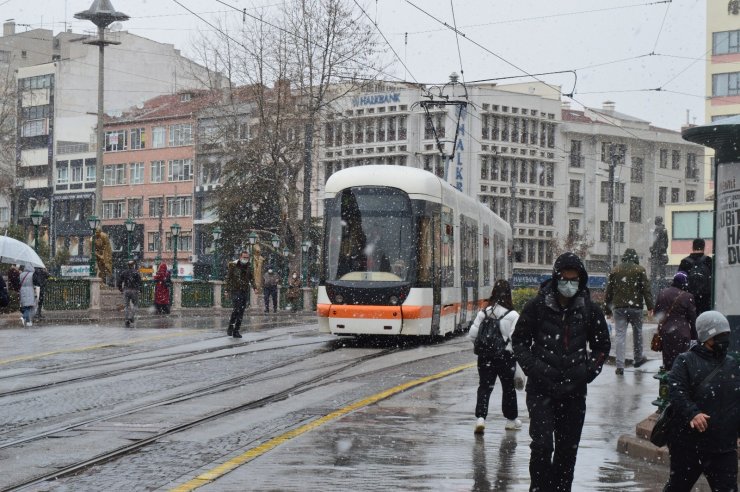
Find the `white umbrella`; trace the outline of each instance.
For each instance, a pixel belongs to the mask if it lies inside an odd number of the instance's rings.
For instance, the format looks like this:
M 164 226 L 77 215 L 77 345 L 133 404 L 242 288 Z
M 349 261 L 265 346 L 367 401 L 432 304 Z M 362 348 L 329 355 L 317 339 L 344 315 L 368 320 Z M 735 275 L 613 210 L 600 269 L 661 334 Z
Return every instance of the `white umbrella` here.
M 30 265 L 34 267 L 40 267 L 45 268 L 45 265 L 36 252 L 31 247 L 24 243 L 15 239 L 5 236 L 0 236 L 0 263 L 4 263 Z

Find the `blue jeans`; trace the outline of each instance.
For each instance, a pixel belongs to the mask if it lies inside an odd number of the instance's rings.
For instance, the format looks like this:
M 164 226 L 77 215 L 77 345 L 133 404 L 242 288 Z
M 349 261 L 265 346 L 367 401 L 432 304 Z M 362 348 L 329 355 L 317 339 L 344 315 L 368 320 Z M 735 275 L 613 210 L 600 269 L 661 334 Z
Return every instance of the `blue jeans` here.
M 618 368 L 624 368 L 625 360 L 627 324 L 631 324 L 633 331 L 634 361 L 640 360 L 643 355 L 642 350 L 643 346 L 642 329 L 642 308 L 614 308 L 613 313 L 615 322 L 616 340 L 616 364 Z
M 34 306 L 23 306 L 21 309 L 23 319 L 27 323 L 31 321 L 32 314 L 34 309 Z

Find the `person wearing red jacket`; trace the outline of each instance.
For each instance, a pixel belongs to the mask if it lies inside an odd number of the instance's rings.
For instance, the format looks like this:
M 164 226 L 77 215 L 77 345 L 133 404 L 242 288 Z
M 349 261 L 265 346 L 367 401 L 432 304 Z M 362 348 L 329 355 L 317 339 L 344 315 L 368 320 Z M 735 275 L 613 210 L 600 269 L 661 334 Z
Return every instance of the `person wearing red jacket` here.
M 154 302 L 157 314 L 170 314 L 170 288 L 172 284 L 170 272 L 169 274 L 166 264 L 162 263 L 159 267 L 157 272 L 154 277 L 155 283 Z

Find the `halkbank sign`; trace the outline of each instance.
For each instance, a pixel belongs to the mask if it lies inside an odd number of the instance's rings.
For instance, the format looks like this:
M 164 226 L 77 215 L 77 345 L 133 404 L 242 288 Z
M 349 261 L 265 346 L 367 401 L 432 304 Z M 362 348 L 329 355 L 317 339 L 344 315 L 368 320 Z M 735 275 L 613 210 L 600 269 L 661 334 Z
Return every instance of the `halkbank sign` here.
M 359 106 L 365 106 L 394 103 L 401 103 L 401 97 L 400 92 L 393 92 L 391 93 L 371 94 L 367 95 L 357 96 L 352 98 L 352 106 L 356 107 Z

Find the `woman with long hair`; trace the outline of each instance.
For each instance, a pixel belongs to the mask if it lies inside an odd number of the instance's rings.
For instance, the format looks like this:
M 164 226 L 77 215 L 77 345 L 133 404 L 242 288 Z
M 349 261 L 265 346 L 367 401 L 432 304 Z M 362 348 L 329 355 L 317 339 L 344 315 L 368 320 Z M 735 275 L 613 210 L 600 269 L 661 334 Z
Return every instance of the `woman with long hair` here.
M 481 326 L 488 317 L 498 320 L 498 326 L 506 348 L 498 353 L 478 349 L 478 363 L 479 383 L 477 394 L 475 434 L 483 434 L 485 427 L 485 421 L 487 417 L 490 397 L 497 378 L 501 379 L 502 393 L 502 412 L 507 421 L 504 427 L 508 430 L 516 430 L 521 428 L 521 422 L 518 418 L 518 412 L 517 399 L 514 380 L 516 365 L 511 343 L 511 337 L 520 314 L 513 309 L 513 304 L 510 285 L 507 280 L 497 280 L 494 285 L 486 307 L 479 312 L 469 332 L 469 338 L 474 342 L 478 338 Z

